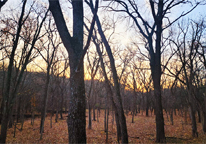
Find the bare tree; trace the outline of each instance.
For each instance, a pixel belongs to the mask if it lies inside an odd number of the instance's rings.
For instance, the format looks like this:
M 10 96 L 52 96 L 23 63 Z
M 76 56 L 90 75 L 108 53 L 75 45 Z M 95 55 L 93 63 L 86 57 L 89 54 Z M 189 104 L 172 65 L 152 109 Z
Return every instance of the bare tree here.
M 120 127 L 121 131 L 121 135 L 122 141 L 120 142 L 124 143 L 128 143 L 128 136 L 127 132 L 126 119 L 124 113 L 122 102 L 120 91 L 119 79 L 117 73 L 115 65 L 115 61 L 112 53 L 111 48 L 108 42 L 102 29 L 102 27 L 98 15 L 96 18 L 96 22 L 98 29 L 99 34 L 106 49 L 107 53 L 109 57 L 110 63 L 112 74 L 112 76 L 114 84 L 114 94 L 112 95 L 113 97 L 115 106 L 118 114 Z M 94 6 L 92 0 L 88 1 L 86 1 L 86 2 L 91 9 L 94 14 L 95 12 Z
M 90 43 L 91 37 L 95 22 L 95 16 L 97 12 L 98 4 L 98 0 L 96 0 L 96 9 L 91 26 L 87 42 L 85 47 L 83 51 L 83 17 L 84 19 L 83 10 L 83 2 L 82 0 L 76 1 L 77 0 L 72 0 L 73 14 L 73 37 L 72 37 L 67 28 L 66 23 L 63 16 L 60 5 L 58 0 L 57 1 L 49 0 L 50 7 L 49 5 L 50 11 L 51 11 L 53 16 L 59 33 L 63 43 L 69 55 L 70 71 L 70 98 L 68 118 L 68 124 L 69 142 L 72 143 L 86 143 L 86 132 L 85 125 L 86 127 L 85 110 L 86 106 L 85 99 L 85 89 L 84 78 L 83 59 L 87 49 L 88 49 Z
M 123 12 L 127 14 L 133 21 L 134 22 L 134 26 L 139 30 L 139 32 L 142 36 L 147 42 L 145 46 L 149 54 L 151 73 L 153 81 L 155 100 L 156 125 L 156 142 L 165 142 L 164 122 L 162 106 L 161 95 L 161 86 L 160 84 L 162 71 L 161 64 L 161 55 L 164 49 L 162 49 L 162 41 L 163 31 L 167 29 L 168 28 L 179 19 L 184 16 L 191 12 L 199 3 L 198 1 L 190 10 L 179 15 L 176 19 L 172 20 L 171 21 L 167 15 L 171 10 L 181 4 L 185 4 L 190 3 L 189 1 L 185 2 L 184 0 L 179 1 L 173 0 L 157 0 L 159 1 L 149 0 L 148 3 L 150 8 L 150 12 L 152 16 L 152 21 L 145 18 L 144 17 L 144 13 L 142 13 L 139 9 L 138 4 L 136 1 L 132 0 L 122 1 L 124 0 L 111 0 L 109 7 L 112 10 L 118 12 Z M 163 26 L 163 21 L 165 19 L 169 21 Z M 111 5 L 114 4 L 113 6 Z
M 61 43 L 61 41 L 59 41 L 59 39 L 55 29 L 50 26 L 52 25 L 51 16 L 48 23 L 48 29 L 46 26 L 45 28 L 47 32 L 47 40 L 45 41 L 41 41 L 43 49 L 46 50 L 46 54 L 48 55 L 44 56 L 39 50 L 39 52 L 41 56 L 47 64 L 46 73 L 46 81 L 45 85 L 44 96 L 43 105 L 41 113 L 40 134 L 41 133 L 40 139 L 42 139 L 42 135 L 44 130 L 44 122 L 45 120 L 47 107 L 48 95 L 50 80 L 50 73 L 53 62 L 56 52 L 57 49 Z M 45 44 L 46 42 L 46 46 Z
M 9 118 L 12 113 L 13 105 L 15 101 L 16 96 L 19 89 L 20 84 L 22 80 L 24 72 L 26 68 L 26 67 L 31 60 L 32 51 L 34 48 L 36 42 L 39 38 L 39 35 L 44 21 L 45 21 L 48 10 L 46 13 L 44 17 L 43 15 L 41 22 L 36 24 L 36 29 L 35 29 L 33 37 L 28 36 L 28 38 L 29 39 L 24 39 L 25 43 L 24 48 L 29 48 L 26 50 L 22 50 L 25 52 L 23 61 L 20 61 L 21 65 L 20 69 L 19 67 L 19 72 L 18 77 L 14 85 L 12 86 L 12 75 L 15 59 L 15 54 L 17 50 L 17 47 L 19 43 L 19 40 L 21 36 L 22 27 L 27 19 L 30 13 L 30 11 L 25 17 L 24 15 L 26 7 L 27 0 L 24 0 L 23 3 L 22 9 L 20 17 L 18 21 L 16 34 L 15 34 L 13 42 L 12 50 L 10 54 L 9 55 L 9 63 L 7 73 L 5 88 L 3 99 L 4 103 L 3 111 L 2 126 L 1 130 L 0 141 L 1 143 L 5 143 L 6 141 L 7 129 Z M 26 46 L 28 45 L 31 40 L 30 48 Z M 38 17 L 38 21 L 39 19 L 41 17 Z M 31 38 L 30 40 L 29 37 Z
M 96 94 L 92 94 L 92 91 L 94 91 L 94 79 L 99 67 L 99 60 L 97 56 L 97 54 L 96 52 L 93 58 L 93 62 L 91 62 L 91 54 L 89 57 L 89 51 L 87 54 L 87 58 L 88 66 L 87 70 L 88 70 L 92 71 L 88 73 L 90 73 L 91 81 L 90 79 L 90 84 L 88 88 L 87 96 L 88 108 L 89 113 L 88 120 L 89 120 L 88 125 L 88 129 L 91 129 L 92 128 L 92 124 L 91 121 L 92 123 L 91 112 L 91 108 L 95 109 L 94 108 L 93 104 L 94 105 L 93 103 L 95 102 L 92 102 L 92 98 L 94 98 L 91 96 Z
M 174 77 L 175 75 L 175 81 L 178 80 L 187 87 L 188 99 L 188 101 L 192 123 L 192 135 L 197 137 L 198 135 L 196 122 L 196 118 L 195 116 L 197 104 L 198 103 L 203 113 L 203 117 L 205 117 L 204 115 L 205 107 L 202 105 L 197 96 L 199 79 L 197 76 L 198 76 L 198 71 L 200 71 L 201 67 L 200 63 L 198 57 L 198 51 L 200 39 L 202 38 L 202 30 L 201 25 L 192 21 L 186 22 L 190 24 L 186 25 L 185 24 L 184 20 L 182 23 L 178 23 L 179 33 L 178 31 L 177 39 L 175 40 L 170 40 L 174 43 L 176 50 L 177 48 L 177 54 L 178 62 L 180 63 L 180 67 L 175 69 L 176 73 L 176 74 L 172 73 L 171 69 L 170 72 Z

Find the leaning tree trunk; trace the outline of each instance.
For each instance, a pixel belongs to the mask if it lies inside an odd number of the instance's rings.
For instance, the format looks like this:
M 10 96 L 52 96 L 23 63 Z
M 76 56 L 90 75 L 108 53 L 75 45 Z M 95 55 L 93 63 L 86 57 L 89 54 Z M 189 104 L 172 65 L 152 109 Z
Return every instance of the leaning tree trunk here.
M 124 143 L 128 143 L 128 136 L 127 132 L 126 119 L 125 117 L 123 108 L 122 103 L 120 92 L 120 89 L 118 79 L 117 72 L 115 66 L 115 62 L 112 54 L 111 49 L 107 40 L 103 32 L 100 21 L 99 20 L 98 16 L 97 15 L 97 20 L 96 20 L 98 28 L 99 33 L 105 46 L 108 56 L 109 56 L 111 68 L 113 76 L 114 84 L 115 94 L 113 95 L 115 104 L 117 108 L 118 116 L 119 116 L 121 132 L 122 140 L 121 142 Z
M 118 144 L 121 137 L 121 131 L 119 117 L 116 105 L 115 105 L 113 97 L 113 93 L 109 83 L 109 80 L 107 76 L 103 60 L 101 51 L 100 50 L 99 44 L 97 44 L 97 43 L 94 37 L 93 36 L 93 41 L 96 46 L 97 51 L 100 59 L 101 66 L 103 73 L 103 75 L 105 79 L 105 83 L 106 89 L 109 95 L 110 100 L 112 104 L 112 106 L 115 112 L 115 116 L 117 131 L 117 138 Z M 100 112 L 101 102 L 97 109 L 97 121 L 99 121 L 98 117 L 100 116 Z

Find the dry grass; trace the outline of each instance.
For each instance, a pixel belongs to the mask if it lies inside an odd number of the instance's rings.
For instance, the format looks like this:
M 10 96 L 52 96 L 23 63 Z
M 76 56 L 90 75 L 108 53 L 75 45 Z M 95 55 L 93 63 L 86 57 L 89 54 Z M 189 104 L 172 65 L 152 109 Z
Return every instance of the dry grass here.
M 51 118 L 47 117 L 45 123 L 45 128 L 42 141 L 40 139 L 39 128 L 40 122 L 40 118 L 36 118 L 33 127 L 30 123 L 30 120 L 25 121 L 23 131 L 16 130 L 16 136 L 17 137 L 13 138 L 14 127 L 8 130 L 7 143 L 68 143 L 68 133 L 66 121 L 66 114 L 63 120 L 59 120 L 56 124 L 53 117 L 53 126 L 54 127 L 50 128 L 50 119 Z M 135 122 L 131 124 L 131 115 L 127 115 L 127 124 L 129 140 L 130 143 L 155 143 L 155 119 L 154 115 L 147 117 L 143 114 L 138 114 L 135 118 Z M 165 122 L 165 134 L 167 138 L 167 143 L 202 143 L 206 142 L 206 136 L 203 134 L 200 122 L 197 125 L 199 134 L 199 138 L 193 138 L 191 132 L 191 125 L 189 124 L 187 125 L 183 124 L 183 118 L 179 116 L 174 116 L 174 125 L 172 125 L 164 114 Z M 92 130 L 87 129 L 87 143 L 105 143 L 105 138 L 106 138 L 104 130 L 104 113 L 102 110 L 100 115 L 99 122 L 95 121 L 92 121 Z M 114 124 L 112 127 L 112 118 L 110 114 L 109 121 L 109 138 L 108 143 L 117 143 L 116 138 L 116 129 Z

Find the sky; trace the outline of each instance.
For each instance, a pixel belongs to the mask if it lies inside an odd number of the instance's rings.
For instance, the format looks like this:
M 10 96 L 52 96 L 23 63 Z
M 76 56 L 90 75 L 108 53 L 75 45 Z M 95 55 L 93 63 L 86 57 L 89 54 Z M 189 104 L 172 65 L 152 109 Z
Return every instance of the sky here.
M 118 34 L 114 35 L 114 36 L 116 40 L 121 42 L 122 45 L 127 45 L 130 41 L 131 38 L 134 37 L 134 30 L 132 30 L 128 31 L 127 24 L 127 22 L 125 21 L 119 21 L 117 24 L 116 29 L 116 33 Z M 21 6 L 23 4 L 20 4 L 22 0 L 8 0 L 8 1 L 1 10 L 0 15 L 0 19 L 2 14 L 6 14 L 8 10 L 8 8 L 11 9 L 15 10 Z M 198 7 L 185 17 L 186 18 L 197 19 L 201 16 L 204 16 L 205 14 L 206 5 L 200 5 Z M 72 13 L 71 15 L 71 10 L 69 10 L 69 8 L 70 4 L 68 4 L 68 0 L 60 0 L 60 1 L 63 5 L 64 15 L 68 21 L 71 19 Z M 178 17 L 180 13 L 187 10 L 189 8 L 186 6 L 178 6 L 178 7 L 172 10 L 171 13 L 171 17 Z M 37 0 L 38 4 L 39 3 L 45 2 L 45 6 L 49 7 L 48 6 L 48 0 Z M 141 9 L 144 9 L 143 5 L 144 6 L 143 1 L 147 1 L 145 0 L 140 0 L 138 1 L 143 3 L 140 3 Z M 101 18 L 101 14 L 102 16 L 105 15 L 100 13 L 102 12 L 101 11 L 99 11 L 100 18 Z M 28 0 L 28 4 L 30 4 L 32 0 Z M 69 25 L 69 29 L 71 30 L 72 25 Z M 85 15 L 88 13 L 85 9 Z M 100 2 L 103 4 L 104 2 L 105 1 Z M 109 35 L 112 32 L 108 32 Z M 70 24 L 72 23 L 70 20 Z M 67 11 L 68 10 L 70 11 Z

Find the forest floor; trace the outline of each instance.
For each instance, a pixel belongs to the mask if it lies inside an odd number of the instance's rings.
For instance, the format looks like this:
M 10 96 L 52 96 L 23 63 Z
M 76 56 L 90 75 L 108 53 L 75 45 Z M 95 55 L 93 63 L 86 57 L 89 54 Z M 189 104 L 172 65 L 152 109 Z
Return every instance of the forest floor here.
M 42 141 L 40 138 L 39 130 L 40 122 L 40 118 L 35 118 L 33 127 L 31 124 L 31 120 L 26 120 L 24 123 L 23 130 L 21 131 L 17 130 L 15 138 L 13 136 L 14 128 L 9 128 L 7 135 L 7 140 L 6 138 L 7 143 L 68 143 L 68 133 L 66 119 L 66 113 L 63 120 L 59 119 L 56 124 L 53 116 L 52 129 L 50 126 L 50 117 L 47 117 L 45 123 L 45 127 Z M 174 124 L 172 126 L 165 113 L 164 117 L 165 123 L 165 131 L 166 139 L 167 143 L 206 143 L 206 135 L 203 134 L 202 130 L 201 123 L 197 123 L 197 125 L 199 136 L 198 138 L 193 138 L 191 131 L 191 123 L 188 117 L 188 125 L 184 124 L 184 118 L 178 115 L 174 116 Z M 128 133 L 130 143 L 155 143 L 155 117 L 154 115 L 147 117 L 146 118 L 145 113 L 138 113 L 134 120 L 134 123 L 131 123 L 132 119 L 132 115 L 126 116 Z M 105 143 L 106 136 L 104 130 L 104 114 L 103 109 L 99 118 L 99 122 L 95 121 L 92 121 L 92 129 L 87 129 L 87 143 Z M 108 143 L 117 143 L 116 136 L 116 130 L 115 125 L 112 125 L 112 117 L 110 114 L 109 119 L 109 130 Z M 20 128 L 20 124 L 16 126 Z M 88 116 L 87 119 L 88 124 Z

